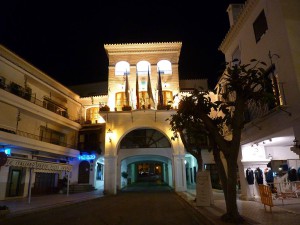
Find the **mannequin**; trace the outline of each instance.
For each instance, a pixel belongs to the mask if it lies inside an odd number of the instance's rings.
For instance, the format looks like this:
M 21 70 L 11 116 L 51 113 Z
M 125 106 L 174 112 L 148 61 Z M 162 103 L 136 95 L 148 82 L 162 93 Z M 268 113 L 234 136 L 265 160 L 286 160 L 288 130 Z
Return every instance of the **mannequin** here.
M 257 184 L 263 184 L 263 172 L 262 171 L 258 166 L 255 171 L 255 176 Z
M 254 180 L 254 173 L 253 171 L 249 166 L 246 170 L 246 179 L 249 186 L 250 194 L 252 199 L 255 196 L 254 191 L 254 186 L 253 188 Z
M 270 186 L 272 193 L 273 193 L 275 192 L 274 187 L 274 178 L 272 169 L 269 167 L 268 168 L 266 176 L 266 181 L 269 186 Z
M 288 177 L 289 181 L 293 181 L 291 182 L 296 181 L 297 181 L 297 172 L 295 168 L 293 166 L 288 172 Z
M 254 183 L 254 172 L 253 171 L 249 166 L 246 170 L 246 179 L 249 185 L 253 185 Z

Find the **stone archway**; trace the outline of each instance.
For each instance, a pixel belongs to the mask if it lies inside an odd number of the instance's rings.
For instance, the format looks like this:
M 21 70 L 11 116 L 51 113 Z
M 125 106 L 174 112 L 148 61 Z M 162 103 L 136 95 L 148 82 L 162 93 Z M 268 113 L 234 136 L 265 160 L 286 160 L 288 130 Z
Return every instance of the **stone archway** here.
M 118 163 L 119 167 L 117 173 L 118 187 L 121 188 L 127 186 L 128 182 L 131 184 L 140 182 L 143 180 L 149 182 L 165 183 L 171 187 L 173 186 L 172 155 L 173 151 L 169 139 L 161 132 L 155 129 L 149 128 L 137 128 L 127 133 L 120 142 L 120 147 L 118 150 Z M 123 172 L 128 172 L 128 177 L 126 180 L 121 176 Z
M 177 192 L 186 191 L 186 177 L 184 160 L 185 154 L 183 146 L 180 140 L 172 143 L 170 138 L 167 134 L 166 129 L 160 129 L 159 127 L 147 126 L 137 127 L 134 129 L 125 129 L 124 123 L 122 127 L 116 127 L 112 128 L 116 131 L 116 134 L 111 142 L 107 143 L 106 148 L 106 155 L 104 156 L 105 162 L 105 174 L 104 191 L 107 193 L 116 194 L 118 190 L 122 189 L 124 181 L 122 178 L 122 172 L 127 171 L 127 166 L 131 163 L 127 162 L 123 163 L 122 160 L 134 157 L 144 157 L 144 161 L 151 160 L 147 157 L 162 157 L 165 159 L 163 163 L 159 165 L 159 167 L 165 176 L 164 181 Z M 157 162 L 162 161 L 154 158 L 152 161 Z

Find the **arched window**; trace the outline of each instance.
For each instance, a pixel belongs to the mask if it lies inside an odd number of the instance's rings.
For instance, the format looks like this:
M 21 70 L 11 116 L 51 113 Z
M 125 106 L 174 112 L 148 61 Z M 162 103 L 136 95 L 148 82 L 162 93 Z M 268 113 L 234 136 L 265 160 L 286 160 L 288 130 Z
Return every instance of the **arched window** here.
M 163 74 L 172 74 L 172 66 L 170 61 L 166 60 L 162 60 L 158 62 L 157 65 L 157 72 L 159 71 Z
M 116 76 L 119 75 L 123 76 L 125 73 L 129 74 L 130 72 L 130 64 L 128 62 L 124 61 L 119 61 L 121 62 L 116 63 L 115 70 L 115 74 Z
M 151 64 L 147 61 L 139 61 L 136 66 L 137 71 L 138 75 L 147 75 L 148 73 L 148 69 L 150 74 L 151 74 Z
M 169 141 L 165 136 L 165 135 L 158 131 L 154 129 L 137 129 L 130 132 L 122 139 L 121 143 L 121 147 L 122 149 L 135 148 L 170 148 L 171 146 L 170 142 Z

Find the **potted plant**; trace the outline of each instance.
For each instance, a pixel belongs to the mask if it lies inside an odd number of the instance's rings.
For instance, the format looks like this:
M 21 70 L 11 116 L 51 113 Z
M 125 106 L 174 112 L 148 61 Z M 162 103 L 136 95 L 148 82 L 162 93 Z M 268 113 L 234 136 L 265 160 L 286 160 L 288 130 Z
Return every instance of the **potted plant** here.
M 100 107 L 99 111 L 110 111 L 110 107 L 106 105 L 105 105 L 101 107 Z
M 131 111 L 132 109 L 132 107 L 127 105 L 124 105 L 122 108 L 123 111 Z
M 9 215 L 10 210 L 9 210 L 8 206 L 4 205 L 0 205 L 0 217 L 5 217 L 8 213 Z
M 157 104 L 157 110 L 168 110 L 168 109 L 167 105 L 163 105 L 159 104 L 158 106 Z
M 124 171 L 121 173 L 121 176 L 125 179 L 127 179 L 128 175 L 128 173 Z
M 128 181 L 127 179 L 128 177 L 128 173 L 125 171 L 124 171 L 121 173 L 122 179 L 123 177 L 122 186 L 126 186 Z

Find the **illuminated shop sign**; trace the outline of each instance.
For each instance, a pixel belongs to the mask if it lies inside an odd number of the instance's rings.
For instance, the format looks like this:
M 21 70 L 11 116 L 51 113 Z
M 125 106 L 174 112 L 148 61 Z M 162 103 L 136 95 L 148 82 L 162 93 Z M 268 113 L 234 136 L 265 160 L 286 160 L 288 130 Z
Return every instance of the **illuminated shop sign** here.
M 3 152 L 7 155 L 11 155 L 11 149 L 7 148 L 3 149 L 1 149 L 0 152 Z
M 79 160 L 92 160 L 96 158 L 97 157 L 93 154 L 89 155 L 80 155 L 78 156 Z
M 51 162 L 42 161 L 29 159 L 19 159 L 8 157 L 7 158 L 7 162 L 6 160 L 5 166 L 11 166 L 27 168 L 32 168 L 36 170 L 43 171 L 65 171 L 69 172 L 72 171 L 72 165 L 68 164 Z

